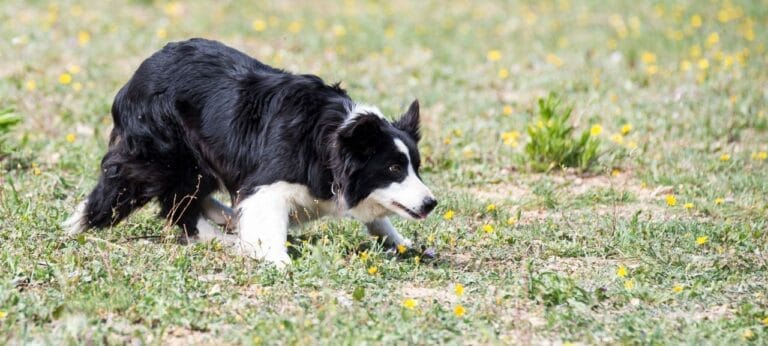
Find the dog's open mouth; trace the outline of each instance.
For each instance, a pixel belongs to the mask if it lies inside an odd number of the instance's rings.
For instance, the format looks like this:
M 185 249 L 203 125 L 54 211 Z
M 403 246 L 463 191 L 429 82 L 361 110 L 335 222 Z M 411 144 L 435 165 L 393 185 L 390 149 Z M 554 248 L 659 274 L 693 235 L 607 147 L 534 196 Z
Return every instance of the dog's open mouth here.
M 427 214 L 420 214 L 415 212 L 409 208 L 397 202 L 393 201 L 392 204 L 396 207 L 406 212 L 407 214 L 416 219 L 422 219 L 426 218 Z

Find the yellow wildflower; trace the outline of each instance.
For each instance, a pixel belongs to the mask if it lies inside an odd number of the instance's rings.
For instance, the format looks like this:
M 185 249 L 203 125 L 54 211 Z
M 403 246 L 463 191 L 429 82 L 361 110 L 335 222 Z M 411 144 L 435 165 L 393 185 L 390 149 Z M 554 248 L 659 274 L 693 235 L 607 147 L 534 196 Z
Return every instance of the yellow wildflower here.
M 691 62 L 687 60 L 683 60 L 680 64 L 680 70 L 683 71 L 689 71 L 692 67 L 692 66 Z
M 398 253 L 402 254 L 406 252 L 407 251 L 407 247 L 405 245 L 399 244 L 401 245 L 397 245 L 397 249 Z
M 646 51 L 642 53 L 641 57 L 642 61 L 646 64 L 655 64 L 657 60 L 657 59 L 655 54 L 651 52 Z
M 551 53 L 546 56 L 546 61 L 552 65 L 556 67 L 559 67 L 563 65 L 563 60 L 556 55 Z
M 502 113 L 507 116 L 512 114 L 513 110 L 513 108 L 509 105 L 504 105 L 502 109 Z
M 684 289 L 684 287 L 683 286 L 679 284 L 675 284 L 672 289 L 673 292 L 675 293 L 679 293 L 683 291 Z
M 32 79 L 26 81 L 25 86 L 26 90 L 31 91 L 32 91 L 36 90 L 37 84 L 36 86 L 36 81 Z
M 517 222 L 518 221 L 516 217 L 509 217 L 506 222 L 509 226 L 515 225 Z
M 337 24 L 333 26 L 332 30 L 334 35 L 338 37 L 341 37 L 346 35 L 346 30 L 344 26 L 339 24 Z
M 623 144 L 624 138 L 620 133 L 616 133 L 618 134 L 613 134 L 610 138 L 610 140 L 619 145 Z
M 700 15 L 696 14 L 691 17 L 690 22 L 691 26 L 695 28 L 699 28 L 702 24 L 702 19 Z
M 159 39 L 163 39 L 167 38 L 168 32 L 167 34 L 167 29 L 163 28 L 159 28 L 156 32 L 156 37 Z
M 456 307 L 455 305 L 454 312 L 455 316 L 460 317 L 462 317 L 465 313 L 466 312 L 465 308 L 461 305 L 457 305 Z
M 725 202 L 724 198 L 718 198 L 720 197 L 716 198 L 715 198 L 714 202 L 716 205 L 720 205 L 724 203 Z
M 676 197 L 673 195 L 669 194 L 665 196 L 665 199 L 668 206 L 675 206 L 677 202 Z
M 454 291 L 457 297 L 458 296 L 462 296 L 464 292 L 464 287 L 461 283 L 457 283 L 454 287 Z
M 260 19 L 255 19 L 251 24 L 253 30 L 258 32 L 262 32 L 263 31 L 267 28 L 267 24 L 264 20 Z
M 593 136 L 597 136 L 601 134 L 603 130 L 602 126 L 598 124 L 594 125 L 593 125 L 590 130 L 590 135 Z
M 87 45 L 90 41 L 91 40 L 91 36 L 89 32 L 85 31 L 79 31 L 77 35 L 77 39 L 78 43 L 79 46 L 83 46 Z
M 694 204 L 690 202 L 688 202 L 683 205 L 684 209 L 688 209 L 689 210 L 694 208 Z
M 729 154 L 722 154 L 719 159 L 721 160 L 719 161 L 729 161 L 730 159 L 731 158 Z
M 646 67 L 646 73 L 650 75 L 654 75 L 654 74 L 658 73 L 659 69 L 658 66 L 655 65 L 651 65 Z
M 364 251 L 359 254 L 359 256 L 361 261 L 365 262 L 367 261 L 369 257 L 369 253 L 366 251 Z
M 497 50 L 491 50 L 487 52 L 487 60 L 493 62 L 500 60 L 502 58 L 502 54 L 501 51 Z
M 494 231 L 494 227 L 493 226 L 489 224 L 485 224 L 484 226 L 483 224 L 482 230 L 487 233 L 492 233 Z
M 509 77 L 509 70 L 506 68 L 500 68 L 498 72 L 498 77 L 501 79 L 505 79 Z
M 761 152 L 754 152 L 751 156 L 752 159 L 755 160 L 759 160 L 763 161 L 767 159 L 768 159 L 768 152 L 764 151 L 759 151 Z
M 42 173 L 40 168 L 35 164 L 33 164 L 32 171 L 33 175 L 38 176 Z
M 623 278 L 627 276 L 628 275 L 628 271 L 626 267 L 623 265 L 621 265 L 617 268 L 616 275 L 619 277 Z
M 298 33 L 301 31 L 302 27 L 302 26 L 301 22 L 297 21 L 293 21 L 289 23 L 288 28 L 287 28 L 289 32 L 294 33 Z
M 621 173 L 622 172 L 618 169 L 613 169 L 611 172 L 611 176 L 616 177 L 618 177 Z
M 418 302 L 414 299 L 410 298 L 403 300 L 402 306 L 407 309 L 411 310 L 415 309 L 418 304 Z
M 763 318 L 761 322 L 765 325 L 768 326 L 768 316 L 764 317 L 766 318 Z
M 68 133 L 65 138 L 67 142 L 72 143 L 76 140 L 76 136 L 72 133 Z
M 621 128 L 620 130 L 622 135 L 626 135 L 630 133 L 632 129 L 632 125 L 630 124 L 624 124 Z
M 415 265 L 419 265 L 420 263 L 420 256 L 415 256 L 413 257 L 414 263 Z
M 708 69 L 709 67 L 709 63 L 708 59 L 704 58 L 703 58 L 698 61 L 698 65 L 699 69 L 704 70 Z
M 717 32 L 713 32 L 712 34 L 711 32 L 707 38 L 707 44 L 709 47 L 713 46 L 719 42 L 719 35 Z
M 703 245 L 707 243 L 709 239 L 708 236 L 698 236 L 695 241 L 697 245 Z
M 370 275 L 375 275 L 378 271 L 378 270 L 377 266 L 372 266 L 367 269 L 367 270 Z
M 490 204 L 486 206 L 486 212 L 492 212 L 496 210 L 496 205 L 494 204 Z
M 58 77 L 58 81 L 60 84 L 67 85 L 71 83 L 72 81 L 72 76 L 68 73 L 63 73 Z
M 748 328 L 747 330 L 746 328 L 742 334 L 742 337 L 746 340 L 753 340 L 755 337 L 754 331 L 753 333 L 752 330 Z
M 630 290 L 634 289 L 635 285 L 635 279 L 633 278 L 634 279 L 627 280 L 624 282 L 624 286 L 626 290 Z
M 453 210 L 449 210 L 445 212 L 443 216 L 443 219 L 449 221 L 454 217 L 455 213 Z

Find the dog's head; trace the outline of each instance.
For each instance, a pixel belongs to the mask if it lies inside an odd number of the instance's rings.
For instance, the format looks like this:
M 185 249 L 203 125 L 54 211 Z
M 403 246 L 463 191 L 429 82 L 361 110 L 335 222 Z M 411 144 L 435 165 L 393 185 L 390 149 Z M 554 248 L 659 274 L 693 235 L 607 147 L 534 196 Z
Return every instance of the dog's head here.
M 369 221 L 390 214 L 396 214 L 411 219 L 423 219 L 433 210 L 437 203 L 436 199 L 419 175 L 420 159 L 417 144 L 420 138 L 419 125 L 419 101 L 414 101 L 400 119 L 394 122 L 387 121 L 376 107 L 355 106 L 348 118 L 339 128 L 336 133 L 334 176 L 341 190 L 336 193 L 341 195 L 351 215 L 363 221 Z

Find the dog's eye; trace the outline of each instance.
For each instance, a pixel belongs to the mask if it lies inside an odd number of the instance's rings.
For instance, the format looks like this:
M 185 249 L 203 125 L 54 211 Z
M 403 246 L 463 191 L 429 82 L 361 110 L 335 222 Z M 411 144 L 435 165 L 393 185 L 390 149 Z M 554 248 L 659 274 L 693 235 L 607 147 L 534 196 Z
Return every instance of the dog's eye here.
M 392 173 L 398 174 L 401 173 L 402 169 L 402 168 L 400 165 L 396 164 L 389 166 L 388 170 Z

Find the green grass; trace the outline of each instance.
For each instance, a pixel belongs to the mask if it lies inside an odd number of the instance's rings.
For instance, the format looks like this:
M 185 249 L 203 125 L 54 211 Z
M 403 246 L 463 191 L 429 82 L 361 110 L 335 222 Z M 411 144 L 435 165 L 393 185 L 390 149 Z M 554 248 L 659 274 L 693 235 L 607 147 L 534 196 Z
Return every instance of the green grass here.
M 0 109 L 12 109 L 24 119 L 6 137 L 5 146 L 13 149 L 0 162 L 0 337 L 13 343 L 146 343 L 335 344 L 446 343 L 723 344 L 768 342 L 768 233 L 768 106 L 767 1 L 533 1 L 465 2 L 422 1 L 253 4 L 249 1 L 171 4 L 142 1 L 110 3 L 4 1 L 0 7 Z M 436 260 L 400 258 L 372 245 L 359 223 L 324 219 L 301 229 L 293 265 L 284 273 L 229 253 L 218 244 L 176 245 L 173 230 L 154 217 L 155 207 L 147 208 L 115 228 L 69 240 L 59 225 L 95 183 L 111 124 L 110 101 L 142 60 L 168 42 L 196 36 L 218 39 L 273 65 L 343 83 L 355 100 L 375 104 L 394 118 L 416 97 L 422 102 L 424 178 L 441 200 L 433 216 L 421 223 L 394 221 L 404 234 L 438 253 Z M 579 134 L 599 123 L 602 153 L 593 172 L 583 175 L 571 170 L 534 173 L 524 150 L 539 98 L 555 91 L 574 110 L 569 122 Z M 453 290 L 460 282 L 466 289 L 460 297 Z M 463 317 L 453 314 L 458 304 L 466 309 Z M 668 206 L 665 196 L 674 194 L 677 204 Z M 403 306 L 406 298 L 417 302 L 412 310 Z

